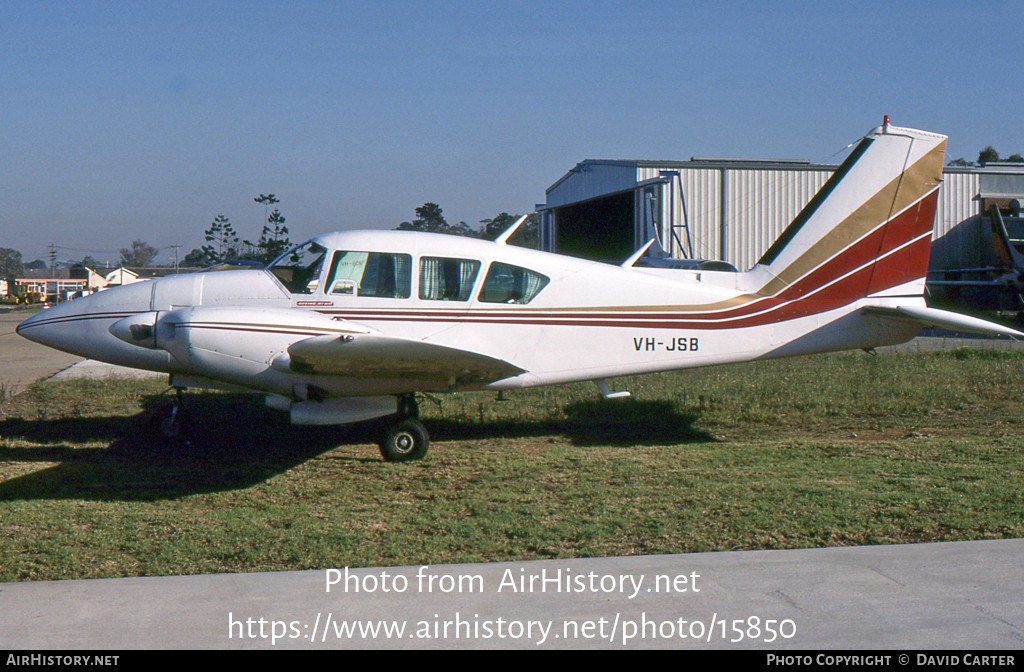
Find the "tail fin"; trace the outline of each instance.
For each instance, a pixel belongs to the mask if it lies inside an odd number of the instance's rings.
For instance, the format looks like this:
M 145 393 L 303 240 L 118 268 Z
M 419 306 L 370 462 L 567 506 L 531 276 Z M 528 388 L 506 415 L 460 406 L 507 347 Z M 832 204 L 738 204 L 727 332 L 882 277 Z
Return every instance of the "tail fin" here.
M 744 279 L 748 289 L 780 300 L 813 299 L 838 307 L 868 296 L 923 296 L 947 137 L 885 124 L 867 135 Z
M 777 308 L 776 315 L 784 320 L 841 309 L 868 297 L 877 300 L 862 303 L 858 315 L 903 323 L 912 329 L 886 333 L 859 330 L 848 325 L 795 339 L 772 354 L 792 354 L 898 343 L 913 337 L 915 327 L 930 326 L 1024 338 L 1024 333 L 994 323 L 925 306 L 924 291 L 947 137 L 916 130 L 892 127 L 887 123 L 869 133 L 761 259 L 741 280 L 745 288 Z M 1009 258 L 1017 259 L 997 213 L 995 214 Z

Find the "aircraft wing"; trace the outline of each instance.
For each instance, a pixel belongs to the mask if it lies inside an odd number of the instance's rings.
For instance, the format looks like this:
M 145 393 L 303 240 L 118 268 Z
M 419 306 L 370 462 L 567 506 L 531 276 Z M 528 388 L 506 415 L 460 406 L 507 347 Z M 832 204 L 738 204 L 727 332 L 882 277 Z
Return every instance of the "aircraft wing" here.
M 975 333 L 1016 337 L 1024 337 L 1024 333 L 1005 326 L 978 318 L 933 308 L 916 306 L 902 306 L 894 307 L 870 306 L 863 309 L 865 313 L 916 322 L 923 327 L 941 328 Z
M 374 334 L 347 334 L 342 336 L 330 335 L 316 336 L 296 342 L 288 348 L 289 368 L 294 372 L 361 378 L 393 378 L 437 381 L 440 387 L 471 384 L 484 384 L 526 373 L 523 369 L 501 360 L 477 353 L 418 340 Z

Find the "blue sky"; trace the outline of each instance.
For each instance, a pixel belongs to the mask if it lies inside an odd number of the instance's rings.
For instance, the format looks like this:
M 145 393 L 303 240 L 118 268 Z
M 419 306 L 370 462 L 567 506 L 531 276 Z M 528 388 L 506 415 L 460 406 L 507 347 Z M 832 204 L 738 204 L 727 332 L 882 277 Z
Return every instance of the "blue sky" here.
M 948 134 L 950 158 L 973 158 L 989 143 L 1005 155 L 1024 151 L 1024 106 L 1020 102 L 1024 2 L 460 2 L 187 2 L 0 1 L 0 247 L 15 247 L 28 260 L 45 257 L 50 242 L 61 246 L 58 259 L 111 259 L 137 237 L 163 249 L 159 260 L 171 259 L 170 244 L 182 244 L 181 255 L 203 243 L 203 230 L 222 212 L 244 238 L 258 239 L 264 210 L 252 198 L 274 192 L 295 242 L 327 230 L 394 227 L 427 200 L 439 203 L 449 221 L 477 222 L 502 212 L 525 213 L 544 200 L 544 189 L 584 158 L 688 159 L 692 156 L 798 158 L 826 162 L 889 114 L 893 123 Z

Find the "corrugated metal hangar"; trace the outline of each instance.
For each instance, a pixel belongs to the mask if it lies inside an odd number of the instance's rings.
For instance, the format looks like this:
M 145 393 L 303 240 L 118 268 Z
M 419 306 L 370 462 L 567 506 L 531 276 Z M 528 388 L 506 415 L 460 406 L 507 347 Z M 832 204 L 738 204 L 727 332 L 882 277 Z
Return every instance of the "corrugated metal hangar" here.
M 741 271 L 753 266 L 839 166 L 796 161 L 735 160 L 694 158 L 688 161 L 584 160 L 546 190 L 546 203 L 536 205 L 541 218 L 541 246 L 545 249 L 581 257 L 619 262 L 652 238 L 657 238 L 663 249 L 674 259 L 708 259 L 728 262 Z M 931 269 L 964 268 L 994 263 L 992 240 L 987 218 L 980 216 L 993 198 L 1006 208 L 1009 201 L 1024 199 L 1024 164 L 989 164 L 979 167 L 947 167 L 944 171 L 934 234 Z M 1023 238 L 1024 232 L 1011 230 L 1011 238 Z

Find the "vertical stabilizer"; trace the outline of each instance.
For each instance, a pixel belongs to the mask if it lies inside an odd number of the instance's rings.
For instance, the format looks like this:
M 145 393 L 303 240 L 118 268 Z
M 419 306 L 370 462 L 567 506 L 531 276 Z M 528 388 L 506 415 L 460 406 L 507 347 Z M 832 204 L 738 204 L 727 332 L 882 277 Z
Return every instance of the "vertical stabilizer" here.
M 807 299 L 821 300 L 837 307 L 867 296 L 923 296 L 947 137 L 885 124 L 866 135 L 823 187 L 744 278 L 747 289 L 784 300 Z

